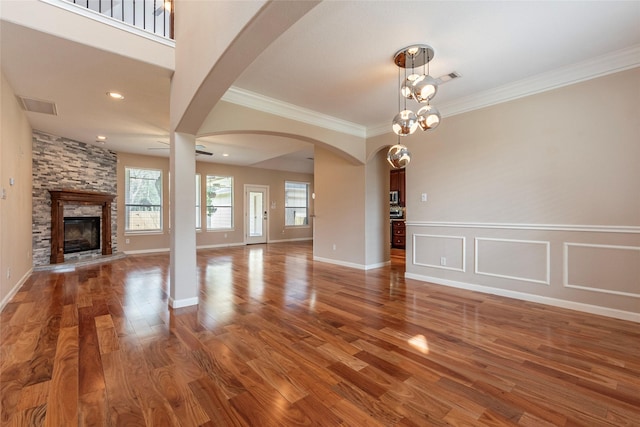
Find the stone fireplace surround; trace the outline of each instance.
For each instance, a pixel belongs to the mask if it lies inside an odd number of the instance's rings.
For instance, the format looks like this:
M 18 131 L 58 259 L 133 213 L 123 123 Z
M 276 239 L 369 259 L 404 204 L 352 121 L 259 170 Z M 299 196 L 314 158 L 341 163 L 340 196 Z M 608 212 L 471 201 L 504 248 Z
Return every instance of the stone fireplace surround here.
M 33 206 L 33 241 L 32 250 L 34 270 L 45 269 L 49 266 L 57 266 L 61 268 L 68 263 L 92 263 L 102 259 L 112 259 L 119 254 L 117 244 L 117 197 L 111 204 L 111 237 L 112 255 L 107 256 L 101 255 L 101 250 L 97 250 L 65 254 L 65 263 L 51 264 L 51 199 L 49 190 L 58 191 L 64 189 L 70 189 L 87 192 L 96 192 L 111 195 L 117 194 L 117 154 L 104 146 L 94 146 L 84 143 L 34 130 L 33 135 L 33 157 L 32 162 L 33 190 L 32 194 Z M 101 216 L 101 205 L 84 205 L 68 202 L 64 204 L 64 216 Z
M 98 205 L 102 206 L 101 225 L 102 242 L 101 243 L 102 255 L 112 255 L 111 232 L 111 204 L 116 196 L 104 193 L 83 191 L 79 190 L 49 190 L 51 197 L 51 254 L 50 263 L 55 264 L 64 262 L 64 203 L 72 203 L 82 205 Z

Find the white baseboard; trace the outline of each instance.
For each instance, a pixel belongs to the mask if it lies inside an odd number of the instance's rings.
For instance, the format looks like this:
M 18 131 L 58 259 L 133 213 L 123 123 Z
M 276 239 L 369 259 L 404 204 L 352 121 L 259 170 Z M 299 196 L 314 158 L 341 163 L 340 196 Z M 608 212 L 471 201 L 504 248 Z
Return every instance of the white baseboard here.
M 387 261 L 385 262 L 377 263 L 373 264 L 369 264 L 365 266 L 365 270 L 368 270 L 380 268 L 388 266 L 391 264 L 391 261 Z
M 22 286 L 27 280 L 33 272 L 33 268 L 30 268 L 22 277 L 10 291 L 2 300 L 0 303 L 0 311 L 2 311 L 5 307 L 18 292 Z
M 170 307 L 174 309 L 176 309 L 191 306 L 198 305 L 199 301 L 198 297 L 189 298 L 178 300 L 176 300 L 171 297 L 169 297 L 168 302 Z
M 155 249 L 136 250 L 128 251 L 123 251 L 124 254 L 128 255 L 147 254 L 162 253 L 169 252 L 171 248 L 159 248 Z
M 230 247 L 243 246 L 247 245 L 243 242 L 237 242 L 235 243 L 216 244 L 214 245 L 201 245 L 196 247 L 197 250 L 204 249 L 213 249 Z
M 359 264 L 341 261 L 322 257 L 314 256 L 313 259 L 315 261 L 323 262 L 361 270 L 369 270 L 383 267 L 389 265 L 390 261 L 379 263 L 366 265 L 364 264 Z
M 306 241 L 310 241 L 314 239 L 311 237 L 306 237 L 304 238 L 296 238 L 290 239 L 272 240 L 268 240 L 268 243 L 280 243 L 287 242 Z
M 604 307 L 581 303 L 520 292 L 498 288 L 474 284 L 409 273 L 405 273 L 405 278 L 413 279 L 445 286 L 469 290 L 527 301 L 537 303 L 599 315 L 640 323 L 640 313 L 631 312 Z

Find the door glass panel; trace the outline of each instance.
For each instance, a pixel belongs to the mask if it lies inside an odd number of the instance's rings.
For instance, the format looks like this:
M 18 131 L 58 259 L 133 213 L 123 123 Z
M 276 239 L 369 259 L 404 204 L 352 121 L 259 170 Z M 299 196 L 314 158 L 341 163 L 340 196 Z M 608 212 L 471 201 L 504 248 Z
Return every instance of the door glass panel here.
M 256 237 L 263 236 L 263 192 L 259 192 L 249 191 L 249 237 Z

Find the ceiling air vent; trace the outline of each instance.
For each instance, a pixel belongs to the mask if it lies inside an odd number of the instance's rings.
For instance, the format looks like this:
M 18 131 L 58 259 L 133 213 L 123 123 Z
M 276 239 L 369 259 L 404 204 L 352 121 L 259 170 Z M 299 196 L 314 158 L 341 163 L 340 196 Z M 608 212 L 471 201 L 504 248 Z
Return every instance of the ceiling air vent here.
M 48 101 L 25 97 L 17 95 L 17 98 L 19 103 L 24 110 L 29 112 L 33 112 L 46 114 L 53 115 L 57 115 L 57 109 L 55 103 Z
M 440 84 L 445 83 L 454 79 L 462 77 L 461 76 L 461 74 L 455 71 L 452 72 L 439 77 L 440 78 L 436 79 L 439 85 Z

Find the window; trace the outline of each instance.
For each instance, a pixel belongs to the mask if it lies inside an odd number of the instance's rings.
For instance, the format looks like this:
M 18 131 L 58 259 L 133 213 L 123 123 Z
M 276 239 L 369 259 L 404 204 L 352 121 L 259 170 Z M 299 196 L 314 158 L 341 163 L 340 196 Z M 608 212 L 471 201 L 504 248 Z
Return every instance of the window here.
M 158 231 L 162 230 L 162 170 L 157 170 L 147 169 L 125 168 L 125 231 Z
M 309 200 L 308 196 L 309 192 L 309 184 L 307 183 L 285 181 L 285 226 L 303 226 L 308 225 L 308 206 Z
M 206 176 L 206 210 L 207 220 L 206 224 L 207 230 L 216 230 L 231 229 L 233 226 L 233 178 L 220 176 Z
M 196 229 L 201 230 L 201 175 L 196 173 L 195 178 L 196 203 L 195 209 L 196 216 L 195 221 Z

